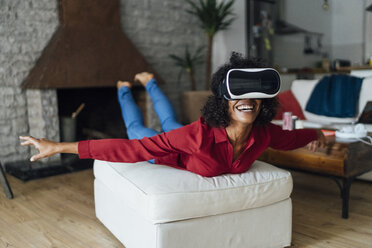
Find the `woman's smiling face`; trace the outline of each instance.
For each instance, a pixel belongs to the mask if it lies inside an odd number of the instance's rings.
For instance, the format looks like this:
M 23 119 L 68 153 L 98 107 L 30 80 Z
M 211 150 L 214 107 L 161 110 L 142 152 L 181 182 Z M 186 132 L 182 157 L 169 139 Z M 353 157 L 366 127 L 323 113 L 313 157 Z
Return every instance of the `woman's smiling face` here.
M 243 124 L 248 124 L 246 125 L 253 124 L 253 123 L 257 117 L 261 109 L 261 105 L 262 101 L 261 99 L 243 99 L 239 100 L 234 100 L 228 101 L 229 110 L 229 115 L 231 123 L 237 122 Z

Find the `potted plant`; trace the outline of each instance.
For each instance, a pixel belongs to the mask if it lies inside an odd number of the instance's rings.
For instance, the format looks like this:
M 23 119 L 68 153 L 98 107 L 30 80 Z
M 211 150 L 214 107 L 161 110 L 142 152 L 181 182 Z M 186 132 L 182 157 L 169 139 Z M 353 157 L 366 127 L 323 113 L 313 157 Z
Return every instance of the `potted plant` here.
M 205 90 L 209 90 L 212 68 L 213 41 L 216 33 L 222 30 L 226 30 L 231 25 L 235 18 L 232 10 L 232 6 L 235 0 L 223 0 L 219 3 L 215 0 L 199 0 L 197 4 L 194 0 L 186 0 L 190 5 L 191 9 L 187 11 L 194 15 L 199 19 L 201 28 L 203 29 L 206 35 L 208 40 L 208 44 L 206 60 Z
M 191 91 L 195 91 L 196 89 L 195 73 L 194 75 L 195 67 L 196 66 L 203 63 L 204 62 L 203 57 L 202 50 L 203 52 L 203 48 L 202 46 L 197 49 L 193 55 L 189 50 L 188 46 L 186 44 L 184 56 L 183 57 L 173 54 L 168 55 L 174 60 L 176 66 L 180 67 L 181 69 L 180 73 L 179 74 L 178 80 L 180 80 L 180 76 L 183 74 L 181 73 L 185 71 L 188 73 L 190 82 L 190 87 Z
M 200 0 L 196 3 L 195 0 L 186 0 L 192 8 L 187 11 L 196 16 L 200 21 L 200 25 L 206 34 L 207 35 L 208 43 L 206 58 L 205 91 L 196 91 L 196 83 L 194 77 L 194 71 L 195 65 L 202 63 L 201 56 L 202 48 L 197 49 L 196 54 L 191 54 L 187 46 L 186 48 L 184 57 L 180 57 L 176 55 L 170 55 L 172 59 L 176 62 L 176 65 L 186 70 L 189 74 L 191 85 L 191 91 L 182 92 L 182 101 L 183 123 L 191 123 L 199 118 L 201 109 L 204 105 L 207 99 L 211 94 L 210 87 L 213 47 L 213 40 L 215 35 L 218 31 L 225 30 L 229 27 L 235 18 L 234 17 L 232 11 L 232 6 L 235 0 L 223 0 L 219 3 L 214 0 Z
M 185 125 L 196 120 L 200 117 L 200 110 L 204 105 L 207 98 L 212 93 L 209 91 L 197 91 L 196 82 L 194 75 L 196 66 L 202 64 L 204 61 L 204 52 L 203 54 L 204 47 L 200 47 L 193 53 L 191 53 L 187 45 L 183 57 L 173 54 L 169 55 L 174 61 L 176 66 L 181 68 L 178 79 L 179 82 L 181 76 L 183 72 L 187 72 L 189 76 L 190 84 L 190 91 L 186 91 L 182 92 L 181 100 L 183 116 L 182 121 Z

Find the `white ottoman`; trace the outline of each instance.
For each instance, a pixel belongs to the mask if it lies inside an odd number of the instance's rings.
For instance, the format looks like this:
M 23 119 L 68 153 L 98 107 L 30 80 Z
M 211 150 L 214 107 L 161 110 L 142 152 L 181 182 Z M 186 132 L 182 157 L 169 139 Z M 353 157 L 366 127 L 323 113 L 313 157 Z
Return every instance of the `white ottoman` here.
M 167 166 L 151 164 L 147 162 L 133 163 L 113 163 L 96 160 L 94 165 L 95 185 L 95 198 L 96 214 L 98 218 L 127 248 L 212 248 L 257 247 L 261 248 L 289 246 L 291 242 L 292 208 L 290 197 L 293 185 L 292 178 L 289 172 L 260 161 L 256 161 L 248 172 L 241 174 L 231 174 L 210 178 L 202 177 L 190 172 L 176 169 Z

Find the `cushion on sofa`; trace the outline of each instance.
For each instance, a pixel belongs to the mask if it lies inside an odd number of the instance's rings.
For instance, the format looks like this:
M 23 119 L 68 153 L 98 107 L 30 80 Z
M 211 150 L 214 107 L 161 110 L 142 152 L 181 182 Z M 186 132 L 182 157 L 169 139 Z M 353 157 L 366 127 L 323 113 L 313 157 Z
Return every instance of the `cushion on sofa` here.
M 276 115 L 274 119 L 277 120 L 281 120 L 284 112 L 292 112 L 292 115 L 296 115 L 299 119 L 304 120 L 306 119 L 296 97 L 293 94 L 291 90 L 287 90 L 278 94 L 277 97 L 280 104 Z
M 335 74 L 337 75 L 324 76 L 315 86 L 311 95 L 307 102 L 305 110 L 314 114 L 340 118 L 354 118 L 357 114 L 357 107 L 363 79 L 361 78 L 343 74 Z
M 100 180 L 111 190 L 123 198 L 123 202 L 144 217 L 154 223 L 161 223 L 226 213 L 260 207 L 281 201 L 289 197 L 292 190 L 292 178 L 289 172 L 257 160 L 247 172 L 240 174 L 228 174 L 209 178 L 200 176 L 191 172 L 177 169 L 168 166 L 152 164 L 147 162 L 131 163 L 113 163 L 95 160 L 94 173 L 96 180 Z
M 293 94 L 296 98 L 303 111 L 304 115 L 306 118 L 306 120 L 317 123 L 329 124 L 332 123 L 349 123 L 353 122 L 358 118 L 344 118 L 330 117 L 319 115 L 314 114 L 309 112 L 305 110 L 308 99 L 309 99 L 312 92 L 317 83 L 318 83 L 319 79 L 311 80 L 306 80 L 303 79 L 299 80 L 294 80 L 291 86 L 291 90 Z M 362 98 L 363 92 L 364 82 L 363 82 L 361 90 L 360 98 Z

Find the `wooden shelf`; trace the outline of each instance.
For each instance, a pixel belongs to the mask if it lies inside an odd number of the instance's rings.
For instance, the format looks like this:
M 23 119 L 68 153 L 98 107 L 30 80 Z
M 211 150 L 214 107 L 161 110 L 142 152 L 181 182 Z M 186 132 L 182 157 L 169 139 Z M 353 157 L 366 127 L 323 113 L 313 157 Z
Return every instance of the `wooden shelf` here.
M 368 69 L 372 70 L 372 66 L 366 65 L 362 66 L 358 66 L 342 67 L 338 68 L 337 71 L 344 72 L 348 72 L 354 70 L 368 70 Z

